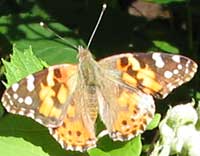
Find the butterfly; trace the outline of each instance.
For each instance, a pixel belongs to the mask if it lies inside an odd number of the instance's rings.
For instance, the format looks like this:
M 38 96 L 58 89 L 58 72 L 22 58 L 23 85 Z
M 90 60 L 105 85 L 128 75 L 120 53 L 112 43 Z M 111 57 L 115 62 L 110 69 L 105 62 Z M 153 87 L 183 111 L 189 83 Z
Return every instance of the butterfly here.
M 95 132 L 95 121 L 99 115 L 107 130 L 108 134 L 114 141 L 118 140 L 122 141 L 129 140 L 144 132 L 147 126 L 154 116 L 155 110 L 155 106 L 153 97 L 158 98 L 164 98 L 175 88 L 190 80 L 194 75 L 197 70 L 197 64 L 192 60 L 186 57 L 178 55 L 174 55 L 163 53 L 129 53 L 119 54 L 102 59 L 97 62 L 93 57 L 90 51 L 80 46 L 78 52 L 79 64 L 66 64 L 54 65 L 36 73 L 30 75 L 14 84 L 3 93 L 2 102 L 7 111 L 14 114 L 24 115 L 33 119 L 48 128 L 53 137 L 59 142 L 61 146 L 67 150 L 84 151 L 96 146 L 97 138 Z

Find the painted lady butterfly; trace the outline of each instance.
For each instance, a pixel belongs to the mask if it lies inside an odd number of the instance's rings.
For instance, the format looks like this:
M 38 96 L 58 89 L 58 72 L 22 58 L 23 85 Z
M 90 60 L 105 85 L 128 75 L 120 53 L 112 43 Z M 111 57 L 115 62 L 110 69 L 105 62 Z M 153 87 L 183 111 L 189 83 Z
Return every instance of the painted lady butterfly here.
M 107 129 L 109 136 L 114 140 L 129 140 L 144 131 L 154 115 L 155 107 L 153 97 L 160 98 L 164 98 L 175 88 L 190 80 L 194 75 L 197 69 L 197 64 L 188 58 L 180 55 L 173 55 L 162 53 L 139 53 L 131 54 L 131 53 L 116 55 L 103 59 L 98 62 L 94 60 L 89 50 L 79 47 L 79 65 L 67 64 L 55 65 L 29 76 L 14 84 L 4 92 L 2 99 L 3 104 L 7 111 L 16 114 L 24 115 L 32 118 L 43 125 L 49 128 L 50 132 L 59 143 L 67 150 L 72 150 L 83 151 L 95 146 L 97 139 L 95 135 L 95 121 L 99 112 L 101 118 Z
M 193 61 L 186 57 L 178 55 L 173 55 L 162 53 L 131 53 L 116 55 L 106 58 L 96 62 L 87 48 L 78 47 L 78 51 L 79 65 L 67 64 L 55 65 L 36 73 L 30 75 L 18 82 L 14 84 L 4 92 L 2 99 L 3 105 L 8 112 L 26 116 L 32 118 L 41 124 L 49 128 L 50 132 L 63 148 L 70 150 L 83 151 L 96 146 L 95 123 L 98 113 L 106 127 L 109 135 L 113 140 L 121 140 L 119 141 L 129 140 L 145 131 L 147 126 L 154 116 L 155 108 L 153 97 L 158 98 L 164 98 L 175 88 L 190 80 L 194 75 L 197 70 L 197 64 Z

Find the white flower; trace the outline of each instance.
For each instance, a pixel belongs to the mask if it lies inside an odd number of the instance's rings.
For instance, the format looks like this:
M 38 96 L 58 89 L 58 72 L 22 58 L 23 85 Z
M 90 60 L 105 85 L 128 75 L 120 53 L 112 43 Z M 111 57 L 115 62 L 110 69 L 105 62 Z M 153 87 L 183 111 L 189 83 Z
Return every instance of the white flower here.
M 160 123 L 159 127 L 160 133 L 160 137 L 156 144 L 155 148 L 151 154 L 151 156 L 167 156 L 171 154 L 180 154 L 183 156 L 200 156 L 200 132 L 196 130 L 195 123 L 196 125 L 198 119 L 198 115 L 196 111 L 193 107 L 193 103 L 188 103 L 190 104 L 182 105 L 178 105 L 174 107 L 169 109 L 166 116 Z
M 192 103 L 188 103 L 190 104 L 182 105 L 184 104 L 178 105 L 169 110 L 167 114 L 168 121 L 167 122 L 168 125 L 173 128 L 176 128 L 182 125 L 188 124 L 192 124 L 195 125 L 198 119 L 198 116 L 196 110 L 193 108 Z

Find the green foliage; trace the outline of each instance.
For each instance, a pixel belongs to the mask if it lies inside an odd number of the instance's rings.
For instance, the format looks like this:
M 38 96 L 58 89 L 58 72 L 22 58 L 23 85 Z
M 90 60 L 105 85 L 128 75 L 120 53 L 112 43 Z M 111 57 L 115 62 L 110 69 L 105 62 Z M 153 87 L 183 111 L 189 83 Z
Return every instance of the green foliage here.
M 103 138 L 105 139 L 101 141 L 101 145 L 99 146 L 102 148 L 95 148 L 88 151 L 90 152 L 88 152 L 90 156 L 122 156 L 120 155 L 127 156 L 133 155 L 136 156 L 140 156 L 142 148 L 141 137 L 139 136 L 126 143 L 118 142 L 111 142 L 110 139 L 106 138 Z
M 61 156 L 65 154 L 65 151 L 61 149 L 57 142 L 49 135 L 47 128 L 44 127 L 32 120 L 32 119 L 16 115 L 7 114 L 7 115 L 0 119 L 0 151 L 1 155 L 16 156 L 27 156 L 27 152 L 29 156 L 45 156 L 54 155 Z
M 20 80 L 25 77 L 29 74 L 31 74 L 43 69 L 44 66 L 48 66 L 44 62 L 37 58 L 33 53 L 31 47 L 29 47 L 29 49 L 24 50 L 24 52 L 19 51 L 14 45 L 13 47 L 13 54 L 11 57 L 11 58 L 10 62 L 7 61 L 3 59 L 2 60 L 4 66 L 6 71 L 5 74 L 7 81 L 7 87 L 11 86 L 12 84 Z
M 0 18 L 0 23 L 3 25 L 0 25 L 0 32 L 1 32 L 6 35 L 6 36 L 10 41 L 11 43 L 15 43 L 16 47 L 17 48 L 21 50 L 26 49 L 31 45 L 36 55 L 46 62 L 51 65 L 54 64 L 70 62 L 75 62 L 76 58 L 76 49 L 73 48 L 72 45 L 77 47 L 78 45 L 83 44 L 83 41 L 76 39 L 76 37 L 72 32 L 71 30 L 67 28 L 60 24 L 54 22 L 48 23 L 48 26 L 52 29 L 63 33 L 67 36 L 68 36 L 64 42 L 56 37 L 53 33 L 40 26 L 39 23 L 40 21 L 34 17 L 33 17 L 28 14 L 20 14 L 20 16 L 19 17 L 13 17 L 9 16 Z M 26 19 L 31 19 L 36 21 L 38 22 L 26 22 Z M 17 21 L 17 22 L 13 24 L 13 18 Z M 15 35 L 12 34 L 15 33 Z M 19 23 L 18 20 L 20 21 Z
M 175 47 L 164 41 L 153 41 L 154 45 L 161 50 L 171 53 L 176 54 L 180 53 L 179 52 L 179 50 Z
M 153 119 L 147 127 L 147 130 L 152 130 L 158 126 L 161 118 L 161 115 L 157 113 L 156 113 Z

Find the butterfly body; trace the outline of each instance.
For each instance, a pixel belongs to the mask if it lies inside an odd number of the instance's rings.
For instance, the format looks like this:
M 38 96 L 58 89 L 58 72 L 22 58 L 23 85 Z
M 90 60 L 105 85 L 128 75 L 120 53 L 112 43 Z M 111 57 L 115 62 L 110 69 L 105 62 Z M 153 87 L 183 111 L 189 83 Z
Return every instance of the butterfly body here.
M 98 114 L 105 125 L 107 132 L 112 139 L 122 141 L 129 140 L 145 131 L 146 127 L 153 118 L 155 111 L 155 106 L 153 97 L 160 98 L 164 98 L 175 88 L 190 80 L 194 75 L 197 69 L 196 63 L 190 59 L 183 56 L 160 53 L 129 53 L 111 56 L 103 59 L 97 62 L 92 56 L 91 52 L 87 49 L 80 47 L 78 57 L 79 61 L 79 65 L 67 64 L 55 65 L 36 73 L 32 74 L 18 82 L 14 84 L 4 92 L 2 99 L 3 104 L 7 111 L 16 114 L 24 115 L 32 118 L 38 122 L 49 128 L 50 132 L 63 148 L 69 150 L 84 151 L 96 146 L 95 122 L 97 118 Z

